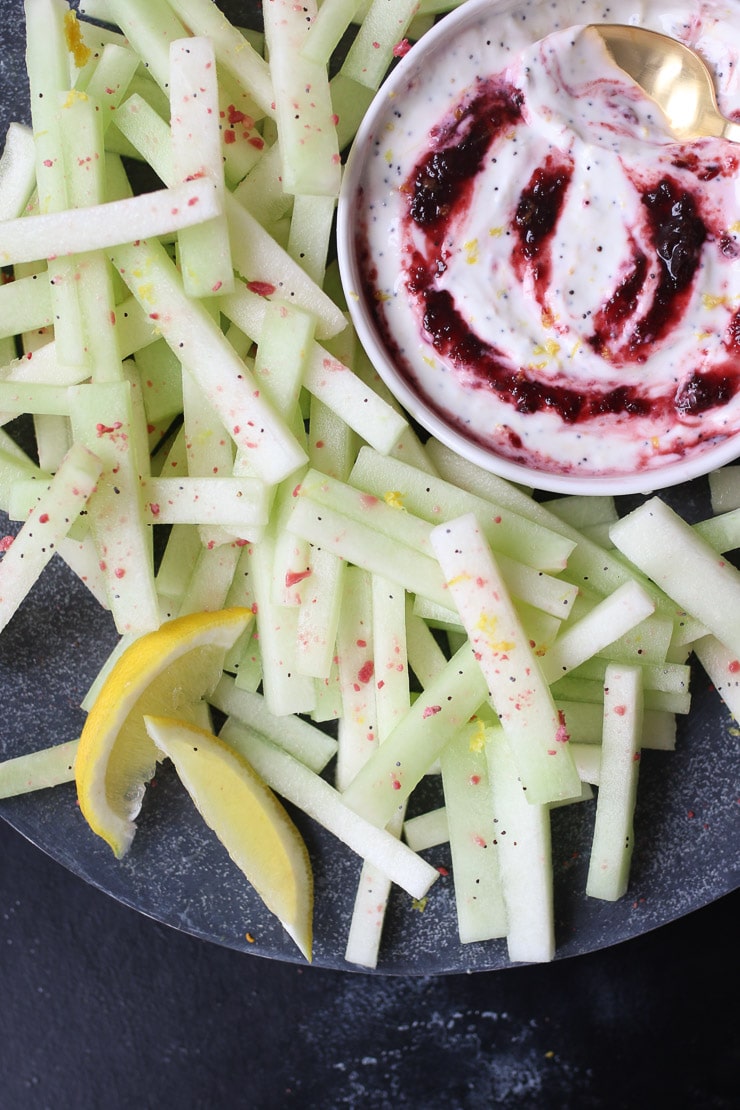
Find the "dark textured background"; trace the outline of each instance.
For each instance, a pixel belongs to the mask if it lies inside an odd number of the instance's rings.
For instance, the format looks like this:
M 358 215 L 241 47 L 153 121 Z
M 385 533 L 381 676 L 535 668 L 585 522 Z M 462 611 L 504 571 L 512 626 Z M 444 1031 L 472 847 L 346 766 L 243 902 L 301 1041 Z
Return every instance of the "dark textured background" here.
M 0 821 L 0 1107 L 4 1110 L 115 1110 L 173 1108 L 184 1110 L 267 1110 L 273 1108 L 387 1110 L 391 1108 L 483 1110 L 494 1105 L 519 1110 L 599 1108 L 735 1108 L 739 1073 L 737 932 L 740 895 L 734 893 L 687 917 L 611 949 L 541 967 L 523 967 L 467 976 L 390 978 L 306 968 L 266 960 L 209 944 L 154 922 L 80 881 Z

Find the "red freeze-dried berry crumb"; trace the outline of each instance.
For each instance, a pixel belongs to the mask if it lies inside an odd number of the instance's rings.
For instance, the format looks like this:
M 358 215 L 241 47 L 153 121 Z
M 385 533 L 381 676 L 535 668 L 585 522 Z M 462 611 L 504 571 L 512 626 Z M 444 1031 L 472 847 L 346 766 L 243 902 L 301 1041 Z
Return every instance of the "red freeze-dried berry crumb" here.
M 426 706 L 423 711 L 423 719 L 426 719 L 431 716 L 435 715 L 441 711 L 441 706 L 437 705 L 432 706 Z
M 289 588 L 304 580 L 311 575 L 311 568 L 307 568 L 304 571 L 298 572 L 287 571 L 285 577 L 285 582 L 286 588 Z
M 276 288 L 272 283 L 256 280 L 247 282 L 247 288 L 252 292 L 260 296 L 270 296 L 276 292 Z
M 408 39 L 404 38 L 394 45 L 392 53 L 394 57 L 401 58 L 407 54 L 411 48 L 411 45 Z
M 558 712 L 559 724 L 555 737 L 556 741 L 563 743 L 567 742 L 569 739 L 569 735 L 567 731 L 565 719 L 562 710 Z
M 13 542 L 15 537 L 12 535 L 4 535 L 0 540 L 0 553 L 6 552 L 11 546 Z
M 367 684 L 372 679 L 374 672 L 374 665 L 372 660 L 367 660 L 363 665 L 358 672 L 358 680 L 363 684 Z

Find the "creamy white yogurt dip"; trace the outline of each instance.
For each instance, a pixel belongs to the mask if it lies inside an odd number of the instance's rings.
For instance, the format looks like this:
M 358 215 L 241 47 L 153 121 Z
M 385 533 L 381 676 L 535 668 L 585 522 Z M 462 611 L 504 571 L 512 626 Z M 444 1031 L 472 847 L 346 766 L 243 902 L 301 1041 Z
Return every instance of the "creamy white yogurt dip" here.
M 740 3 L 682 4 L 659 0 L 616 12 L 593 0 L 513 3 L 467 4 L 417 65 L 412 50 L 362 143 L 362 173 L 351 197 L 360 295 L 371 303 L 376 340 L 426 406 L 467 439 L 509 460 L 552 474 L 604 475 L 645 473 L 705 449 L 740 432 L 740 145 L 716 138 L 680 145 L 669 136 L 661 113 L 581 30 L 589 22 L 634 22 L 671 34 L 700 50 L 715 74 L 720 105 L 727 115 L 740 117 L 740 77 L 734 43 L 740 43 Z

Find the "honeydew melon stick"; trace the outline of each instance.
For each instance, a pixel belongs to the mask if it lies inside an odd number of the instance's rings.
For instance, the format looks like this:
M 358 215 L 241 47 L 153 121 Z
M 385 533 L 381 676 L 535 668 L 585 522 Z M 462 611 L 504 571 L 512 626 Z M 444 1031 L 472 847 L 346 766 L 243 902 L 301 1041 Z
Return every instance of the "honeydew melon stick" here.
M 288 476 L 306 460 L 305 453 L 285 424 L 260 394 L 252 375 L 225 338 L 221 330 L 202 304 L 187 297 L 176 269 L 160 243 L 142 241 L 117 248 L 113 253 L 114 263 L 136 298 L 156 321 L 161 333 L 187 372 L 195 377 L 238 448 L 248 453 L 257 475 L 270 485 Z
M 592 657 L 650 616 L 655 611 L 655 602 L 636 581 L 628 581 L 597 605 L 581 619 L 563 629 L 540 661 L 543 673 L 547 681 L 551 683 Z
M 422 687 L 426 687 L 444 668 L 447 661 L 444 653 L 428 624 L 415 614 L 410 594 L 406 599 L 406 635 L 408 659 L 409 665 Z
M 345 315 L 247 209 L 227 190 L 223 201 L 228 220 L 233 266 L 251 289 L 242 288 L 218 299 L 222 310 L 252 338 L 258 342 L 264 309 L 264 298 L 274 295 L 316 316 L 316 333 L 319 340 L 331 337 L 346 327 Z M 119 128 L 166 184 L 174 181 L 169 127 L 144 100 L 132 95 L 121 107 L 116 120 Z
M 271 73 L 267 64 L 246 36 L 228 20 L 220 9 L 210 0 L 168 0 L 169 6 L 177 13 L 193 34 L 208 37 L 213 43 L 219 63 L 249 92 L 266 116 L 273 117 L 276 111 Z M 128 7 L 128 0 L 120 0 L 121 4 Z
M 214 547 L 202 547 L 177 611 L 178 616 L 205 611 L 217 611 L 224 608 L 228 594 L 234 578 L 241 549 L 234 543 L 225 543 Z
M 233 196 L 259 223 L 263 228 L 267 229 L 275 224 L 291 210 L 293 198 L 282 190 L 281 183 L 282 160 L 277 139 L 271 146 L 265 148 L 260 158 L 233 190 Z
M 199 381 L 191 374 L 180 374 L 182 401 L 183 425 L 188 475 L 193 477 L 230 478 L 234 467 L 234 445 L 220 415 L 216 413 Z M 204 518 L 199 523 L 199 534 L 203 545 L 222 542 L 218 525 L 227 526 L 226 520 L 206 522 Z M 236 527 L 234 535 L 243 535 Z
M 0 156 L 0 220 L 7 220 L 21 216 L 30 200 L 36 186 L 35 149 L 34 137 L 31 128 L 17 122 L 11 122 L 7 130 L 3 150 Z
M 637 578 L 656 600 L 657 611 L 670 618 L 687 642 L 703 633 L 699 622 L 693 620 L 648 578 L 626 563 L 618 552 L 606 550 L 548 511 L 546 503 L 538 502 L 515 486 L 463 459 L 437 440 L 431 440 L 426 448 L 441 476 L 467 490 L 511 509 L 575 541 L 576 545 L 568 559 L 568 564 L 564 577 L 578 585 L 605 596 L 629 579 Z
M 442 806 L 408 819 L 404 822 L 403 835 L 405 840 L 413 850 L 419 852 L 449 842 L 449 830 L 447 819 L 446 808 Z
M 247 539 L 259 532 L 268 520 L 268 502 L 266 486 L 255 478 L 201 477 L 150 477 L 141 482 L 144 501 L 144 514 L 151 524 L 222 525 Z
M 208 698 L 208 702 L 227 716 L 235 718 L 254 729 L 275 745 L 282 748 L 316 773 L 321 773 L 337 752 L 337 742 L 325 732 L 301 717 L 294 715 L 288 717 L 274 715 L 268 709 L 263 695 L 239 688 L 230 676 L 223 675 L 212 694 Z
M 328 830 L 362 858 L 368 860 L 391 880 L 415 898 L 423 898 L 440 873 L 384 828 L 380 828 L 366 820 L 347 805 L 344 797 L 322 778 L 285 752 L 262 737 L 251 727 L 229 718 L 220 733 L 221 738 L 243 754 L 262 778 L 282 797 L 296 806 Z
M 17 277 L 0 285 L 0 336 L 4 338 L 13 337 L 27 331 L 48 326 L 53 322 L 50 291 L 46 269 L 21 277 Z
M 708 478 L 712 512 L 716 514 L 722 514 L 740 508 L 740 465 L 726 465 L 711 473 Z
M 192 36 L 170 43 L 170 76 L 171 130 L 173 173 L 175 180 L 185 182 L 196 177 L 204 177 L 210 181 L 222 206 L 225 189 L 215 55 L 210 40 Z M 234 279 L 226 215 L 222 214 L 204 223 L 181 231 L 178 237 L 179 260 L 185 292 L 192 297 L 207 297 L 234 289 Z
M 733 718 L 740 723 L 740 660 L 735 652 L 731 651 L 714 636 L 708 635 L 694 642 L 695 654 Z
M 370 448 L 362 447 L 349 478 L 355 487 L 383 498 L 388 491 L 398 491 L 398 503 L 408 511 L 435 525 L 446 519 L 457 517 L 464 512 L 474 512 L 492 548 L 537 569 L 553 572 L 563 571 L 577 542 L 547 527 L 532 521 L 503 505 L 495 505 L 484 499 L 468 493 L 451 483 L 426 473 L 399 459 L 380 456 Z
M 288 252 L 317 284 L 323 285 L 328 257 L 335 206 L 335 198 L 331 195 L 323 197 L 299 194 L 295 196 L 291 216 L 290 231 L 287 247 Z
M 343 792 L 378 745 L 376 721 L 375 686 L 373 655 L 373 621 L 370 574 L 355 566 L 349 566 L 343 577 L 343 593 L 336 643 L 342 706 L 338 729 L 338 754 L 335 779 L 336 788 Z
M 307 448 L 310 466 L 330 476 L 346 482 L 357 452 L 357 434 L 315 395 L 311 395 L 309 403 L 309 434 Z
M 717 551 L 721 553 L 734 551 L 740 549 L 740 508 L 734 508 L 692 525 L 694 530 L 699 535 Z
M 603 699 L 603 680 L 584 678 L 567 675 L 550 686 L 552 694 L 557 701 L 566 700 L 601 703 Z M 687 715 L 690 709 L 691 699 L 690 691 L 665 691 L 652 688 L 644 688 L 644 702 L 646 709 L 672 714 Z
M 342 592 L 342 580 L 346 564 L 341 558 L 320 548 L 310 548 L 310 574 L 303 583 L 296 627 L 296 663 L 300 672 L 318 679 L 329 679 L 335 652 L 335 641 L 339 623 Z
M 170 3 L 153 3 L 149 0 L 108 0 L 108 18 L 120 28 L 131 47 L 142 60 L 148 72 L 162 89 L 169 90 L 170 51 L 170 42 L 187 37 L 188 32 L 184 24 L 176 15 Z
M 80 444 L 74 444 L 62 461 L 47 491 L 21 528 L 0 562 L 0 630 L 7 625 L 54 554 L 58 543 L 65 537 L 92 495 L 103 469 L 103 464 L 100 458 Z
M 390 576 L 400 573 L 408 589 L 432 600 L 443 607 L 449 606 L 449 599 L 439 587 L 439 575 L 429 545 L 431 525 L 376 498 L 314 472 L 305 475 L 299 486 L 286 527 L 313 543 L 325 546 L 369 569 L 377 569 L 377 562 L 372 551 L 361 551 L 372 534 L 391 554 L 392 563 L 399 568 Z M 499 565 L 511 594 L 561 619 L 567 617 L 578 592 L 576 587 L 500 554 Z M 401 553 L 415 552 L 416 567 L 422 575 L 415 586 L 398 558 Z M 393 542 L 398 546 L 398 553 L 393 557 Z
M 9 382 L 0 382 L 0 420 L 7 421 L 24 413 L 59 415 L 69 415 L 70 403 L 67 386 L 57 386 L 45 383 L 36 385 L 11 381 Z
M 315 0 L 305 0 L 299 7 L 291 0 L 271 0 L 263 9 L 264 31 L 272 78 L 276 120 L 283 164 L 283 187 L 288 193 L 336 197 L 341 183 L 341 165 L 336 128 L 330 93 L 327 67 L 302 55 L 301 51 L 311 24 L 316 17 L 317 7 Z
M 46 789 L 74 780 L 74 763 L 79 742 L 77 738 L 53 746 L 5 760 L 0 763 L 0 798 L 11 797 L 41 789 Z
M 53 258 L 57 270 L 64 257 L 79 252 L 108 248 L 130 241 L 133 228 L 143 237 L 163 235 L 212 218 L 220 214 L 221 209 L 209 183 L 203 180 L 195 180 L 184 185 L 83 208 L 28 216 L 5 222 L 0 250 L 0 264 L 7 265 Z M 49 277 L 55 281 L 59 280 L 56 270 Z M 64 362 L 71 361 L 65 351 Z
M 453 598 L 490 691 L 490 698 L 511 748 L 528 800 L 535 805 L 575 796 L 580 788 L 577 773 L 568 748 L 566 732 L 538 659 L 533 652 L 492 553 L 473 514 L 467 514 L 434 529 L 432 539 L 450 594 Z
M 485 746 L 488 732 L 479 720 L 462 727 L 440 754 L 441 771 L 451 855 L 459 936 L 463 944 L 506 936 L 507 923 L 492 814 L 492 799 Z
M 267 302 L 254 365 L 254 376 L 275 408 L 295 431 L 296 438 L 304 443 L 304 427 L 299 408 L 303 370 L 308 350 L 313 340 L 316 320 L 312 315 L 285 303 Z M 275 554 L 273 596 L 277 604 L 300 605 L 302 585 L 310 571 L 310 554 L 307 542 L 286 532 L 283 524 L 294 486 L 301 476 L 297 475 L 277 491 L 275 502 Z
M 135 437 L 129 381 L 91 384 L 71 387 L 73 439 L 96 453 L 103 462 L 104 470 L 97 489 L 88 506 L 92 534 L 99 556 L 100 567 L 105 575 L 109 605 L 119 633 L 141 634 L 159 627 L 160 615 L 154 580 L 151 528 L 145 523 L 139 482 L 140 466 L 134 450 Z
M 612 901 L 619 899 L 627 890 L 634 839 L 633 821 L 639 772 L 640 746 L 642 731 L 642 677 L 639 667 L 622 667 L 613 663 L 607 670 L 604 686 L 604 714 L 597 805 L 586 887 L 586 895 Z
M 8 438 L 0 440 L 0 504 L 0 508 L 7 513 L 16 488 L 27 481 L 39 482 L 42 488 L 51 481 L 52 475 L 49 471 L 44 470 L 39 467 Z
M 312 679 L 298 671 L 296 656 L 297 608 L 277 606 L 272 602 L 272 570 L 274 558 L 274 535 L 270 528 L 263 539 L 251 549 L 249 558 L 253 576 L 258 632 L 263 674 L 263 687 L 268 709 L 275 715 L 287 715 L 293 713 L 310 713 L 315 703 L 315 693 Z
M 604 681 L 602 677 L 601 683 L 602 695 L 599 701 L 583 702 L 556 697 L 556 704 L 564 717 L 571 744 L 587 744 L 600 745 L 603 726 L 603 687 Z M 641 740 L 641 747 L 646 749 L 668 751 L 676 750 L 676 714 L 666 711 L 647 708 L 643 712 L 643 732 Z
M 200 539 L 196 530 L 189 525 L 174 523 L 171 529 L 160 561 L 155 580 L 158 595 L 163 599 L 170 602 L 174 611 L 186 588 L 187 583 L 194 569 L 201 547 Z
M 382 575 L 372 575 L 371 582 L 373 641 L 373 660 L 377 730 L 379 742 L 383 743 L 410 708 L 410 696 L 406 628 L 406 593 Z
M 56 118 L 60 95 L 70 89 L 69 60 L 65 37 L 65 19 L 70 11 L 63 0 L 25 0 L 26 44 L 26 67 L 28 76 L 31 117 L 36 153 L 37 210 L 41 216 L 63 212 L 68 206 L 61 138 Z M 86 366 L 80 311 L 75 278 L 76 264 L 74 257 L 59 257 L 73 253 L 74 244 L 67 250 L 58 251 L 52 246 L 45 248 L 38 244 L 33 252 L 36 258 L 46 257 L 45 249 L 55 256 L 49 275 L 55 327 L 55 339 L 61 360 L 70 365 Z M 18 227 L 19 221 L 7 221 L 3 228 L 3 244 L 7 243 L 7 233 L 16 227 L 23 241 L 23 229 Z M 0 258 L 5 263 L 10 261 L 2 251 Z
M 408 426 L 406 419 L 402 414 L 365 384 L 350 368 L 317 343 L 310 350 L 305 370 L 304 385 L 312 394 L 320 399 L 382 455 L 392 451 Z
M 370 584 L 373 641 L 374 701 L 378 742 L 382 744 L 410 708 L 410 699 L 405 630 L 405 596 L 403 591 L 381 576 L 373 575 Z M 368 967 L 377 967 L 380 941 L 392 885 L 387 877 L 365 862 L 359 880 L 345 953 L 347 961 Z M 387 829 L 397 836 L 401 835 L 405 813 L 403 806 L 389 822 Z
M 401 406 L 380 377 L 363 349 L 352 333 L 353 339 L 353 347 L 351 357 L 342 359 L 351 365 L 355 373 L 382 399 L 398 412 L 402 412 Z M 388 454 L 413 466 L 416 470 L 432 474 L 437 473 L 428 456 L 424 445 L 414 429 L 408 423 L 390 453 Z M 335 263 L 327 274 L 333 276 Z M 341 283 L 336 295 L 341 292 Z
M 373 754 L 344 792 L 343 797 L 347 805 L 376 825 L 385 826 L 407 799 L 437 758 L 454 733 L 466 723 L 487 699 L 487 689 L 484 677 L 469 645 L 465 644 L 446 664 L 442 671 L 434 678 L 380 747 Z
M 733 652 L 740 655 L 740 572 L 695 532 L 692 527 L 662 500 L 654 496 L 612 527 L 609 532 L 616 547 L 661 589 Z
M 397 0 L 393 5 L 384 0 L 373 0 L 341 68 L 343 74 L 372 89 L 379 87 L 393 59 L 395 46 L 404 36 L 418 8 L 418 0 Z
M 120 381 L 124 375 L 118 337 L 112 267 L 102 250 L 78 255 L 78 295 L 86 350 L 93 381 Z M 106 200 L 105 155 L 101 114 L 98 103 L 87 96 L 68 99 L 60 109 L 59 120 L 69 202 L 75 207 L 80 208 L 103 204 Z
M 553 958 L 555 949 L 551 836 L 549 806 L 533 805 L 522 787 L 512 750 L 503 732 L 494 729 L 486 748 L 493 801 L 492 815 L 507 919 L 507 947 L 511 962 L 548 962 Z M 580 783 L 578 779 L 576 792 L 580 794 Z
M 352 520 L 328 507 L 315 504 L 305 497 L 296 497 L 285 526 L 287 530 L 332 553 L 373 573 L 383 574 L 412 593 L 422 594 L 441 605 L 447 604 L 448 597 L 439 567 L 435 560 L 392 538 L 377 532 L 371 527 Z
M 323 0 L 317 15 L 306 36 L 302 49 L 303 55 L 313 61 L 323 65 L 328 65 L 334 51 L 351 22 L 360 5 L 361 0 Z
M 104 135 L 115 118 L 116 110 L 125 97 L 139 66 L 139 59 L 134 51 L 117 43 L 106 43 L 95 68 L 84 86 L 86 94 L 100 105 L 101 126 Z M 79 82 L 74 87 L 81 89 Z
M 643 678 L 643 686 L 646 690 L 650 689 L 679 694 L 689 694 L 691 669 L 688 664 L 671 663 L 655 664 L 637 662 L 629 658 L 619 659 L 597 655 L 588 660 L 572 671 L 572 677 L 591 679 L 602 681 L 609 662 L 631 663 L 640 666 Z
M 351 143 L 374 96 L 375 90 L 349 77 L 340 70 L 330 80 L 330 89 L 334 111 L 337 121 L 337 133 L 339 146 L 342 151 Z
M 600 779 L 601 751 L 600 745 L 589 743 L 574 742 L 571 748 L 582 783 L 598 787 Z

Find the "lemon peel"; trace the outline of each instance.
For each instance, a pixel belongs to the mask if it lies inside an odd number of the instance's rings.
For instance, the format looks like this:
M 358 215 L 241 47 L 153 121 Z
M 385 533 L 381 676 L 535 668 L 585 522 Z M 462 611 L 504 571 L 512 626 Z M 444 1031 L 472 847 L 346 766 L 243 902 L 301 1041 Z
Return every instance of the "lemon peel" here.
M 222 674 L 225 655 L 254 617 L 250 609 L 236 607 L 213 612 L 201 612 L 179 617 L 136 639 L 119 657 L 105 679 L 89 711 L 80 739 L 75 762 L 75 777 L 80 808 L 90 827 L 109 844 L 118 859 L 127 852 L 135 832 L 135 819 L 141 807 L 146 785 L 153 775 L 159 755 L 145 728 L 144 715 L 175 715 L 186 720 L 194 716 L 204 697 L 214 688 Z

